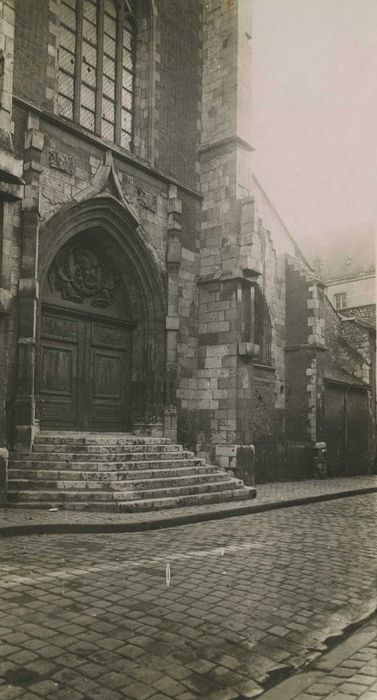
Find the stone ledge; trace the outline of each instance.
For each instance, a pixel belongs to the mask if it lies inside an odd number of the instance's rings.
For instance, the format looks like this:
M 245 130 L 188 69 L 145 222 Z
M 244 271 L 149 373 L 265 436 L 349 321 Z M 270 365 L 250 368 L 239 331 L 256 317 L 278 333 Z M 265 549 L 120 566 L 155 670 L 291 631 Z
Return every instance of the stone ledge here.
M 180 327 L 180 320 L 179 316 L 170 316 L 166 317 L 166 330 L 174 330 L 178 331 Z
M 260 345 L 255 343 L 240 341 L 238 344 L 238 354 L 241 356 L 258 357 L 260 352 Z
M 240 147 L 252 152 L 256 149 L 249 143 L 237 135 L 233 135 L 227 137 L 221 138 L 209 143 L 201 145 L 199 149 L 199 153 L 202 154 L 207 153 L 213 150 L 222 149 L 226 150 L 229 148 Z
M 300 344 L 294 344 L 285 346 L 284 351 L 287 352 L 291 352 L 303 350 L 314 350 L 327 351 L 328 347 L 324 345 L 316 343 L 304 343 Z

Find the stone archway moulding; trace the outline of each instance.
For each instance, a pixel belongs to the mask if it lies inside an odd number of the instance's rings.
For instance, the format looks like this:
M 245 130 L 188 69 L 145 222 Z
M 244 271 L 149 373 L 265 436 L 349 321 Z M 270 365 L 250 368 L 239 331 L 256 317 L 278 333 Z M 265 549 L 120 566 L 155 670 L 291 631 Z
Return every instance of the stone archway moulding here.
M 67 241 L 75 235 L 89 229 L 100 229 L 105 235 L 109 235 L 128 259 L 138 280 L 145 302 L 149 304 L 148 315 L 150 321 L 164 320 L 166 315 L 165 286 L 163 277 L 155 261 L 152 253 L 143 240 L 137 220 L 129 208 L 110 194 L 105 193 L 83 201 L 66 206 L 45 223 L 40 229 L 39 252 L 39 281 L 42 286 L 50 265 L 58 252 Z

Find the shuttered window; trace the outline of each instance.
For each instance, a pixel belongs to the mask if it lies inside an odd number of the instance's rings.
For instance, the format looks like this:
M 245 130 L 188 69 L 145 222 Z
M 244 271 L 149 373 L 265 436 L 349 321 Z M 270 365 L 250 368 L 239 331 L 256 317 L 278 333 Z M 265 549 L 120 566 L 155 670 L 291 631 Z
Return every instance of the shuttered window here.
M 132 150 L 133 144 L 136 36 L 137 31 L 134 0 L 119 2 L 112 0 L 60 0 L 58 7 L 59 16 L 58 79 L 58 114 L 76 123 L 106 140 L 113 142 L 128 150 Z

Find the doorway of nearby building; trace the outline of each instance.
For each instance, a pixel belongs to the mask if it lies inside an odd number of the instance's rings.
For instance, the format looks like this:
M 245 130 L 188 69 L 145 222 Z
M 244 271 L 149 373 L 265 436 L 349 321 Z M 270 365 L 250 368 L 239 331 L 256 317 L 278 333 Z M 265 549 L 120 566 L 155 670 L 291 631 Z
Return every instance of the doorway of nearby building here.
M 345 384 L 326 382 L 325 403 L 325 432 L 324 436 L 327 446 L 328 454 L 327 459 L 330 476 L 352 475 L 368 473 L 369 464 L 368 459 L 368 396 L 367 389 L 360 386 L 350 386 Z

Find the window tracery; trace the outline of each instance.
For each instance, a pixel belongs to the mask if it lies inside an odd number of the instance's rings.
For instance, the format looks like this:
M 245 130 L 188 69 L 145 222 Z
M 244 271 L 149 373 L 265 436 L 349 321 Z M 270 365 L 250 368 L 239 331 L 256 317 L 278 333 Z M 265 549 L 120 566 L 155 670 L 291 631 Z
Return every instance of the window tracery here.
M 60 0 L 59 8 L 58 89 L 58 114 L 107 140 L 113 142 L 128 150 L 133 150 L 137 23 L 136 0 Z

